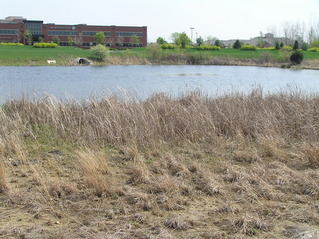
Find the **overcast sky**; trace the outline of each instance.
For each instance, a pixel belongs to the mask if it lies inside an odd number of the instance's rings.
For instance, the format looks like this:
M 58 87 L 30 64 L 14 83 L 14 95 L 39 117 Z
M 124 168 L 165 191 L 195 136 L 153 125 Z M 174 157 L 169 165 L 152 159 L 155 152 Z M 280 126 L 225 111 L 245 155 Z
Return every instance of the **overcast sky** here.
M 193 38 L 195 41 L 196 33 L 204 38 L 208 36 L 216 37 L 222 40 L 233 39 L 248 39 L 259 35 L 260 31 L 266 33 L 269 29 L 277 27 L 277 33 L 280 34 L 279 28 L 286 22 L 294 23 L 299 20 L 307 23 L 312 20 L 319 20 L 319 0 L 200 0 L 86 0 L 56 0 L 52 1 L 36 0 L 29 1 L 23 0 L 0 0 L 1 8 L 1 12 L 0 20 L 8 16 L 22 16 L 30 20 L 42 20 L 46 23 L 67 24 L 79 24 L 84 23 L 94 25 L 113 25 L 136 26 L 148 26 L 148 41 L 153 42 L 160 36 L 168 40 L 173 32 L 186 32 L 191 38 L 191 32 L 190 27 L 194 27 L 193 34 Z

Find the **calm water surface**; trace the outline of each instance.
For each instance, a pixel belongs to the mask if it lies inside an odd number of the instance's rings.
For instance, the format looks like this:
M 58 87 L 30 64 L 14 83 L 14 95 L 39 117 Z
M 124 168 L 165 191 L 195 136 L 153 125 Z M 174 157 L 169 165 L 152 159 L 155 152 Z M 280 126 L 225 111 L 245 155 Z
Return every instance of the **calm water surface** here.
M 216 66 L 161 66 L 140 65 L 136 66 L 107 66 L 99 67 L 95 66 L 83 67 L 79 66 L 71 67 L 0 67 L 0 102 L 4 102 L 10 99 L 18 99 L 22 97 L 32 98 L 37 97 L 44 97 L 47 95 L 52 95 L 60 99 L 75 99 L 80 100 L 92 97 L 98 98 L 112 94 L 122 94 L 124 92 L 137 97 L 140 99 L 144 99 L 155 93 L 162 92 L 174 96 L 187 91 L 199 90 L 211 96 L 220 95 L 234 91 L 241 92 L 248 92 L 255 88 L 259 87 L 263 88 L 264 92 L 278 92 L 284 90 L 298 89 L 310 93 L 315 93 L 319 91 L 319 71 L 307 70 L 293 70 L 272 68 L 252 67 Z

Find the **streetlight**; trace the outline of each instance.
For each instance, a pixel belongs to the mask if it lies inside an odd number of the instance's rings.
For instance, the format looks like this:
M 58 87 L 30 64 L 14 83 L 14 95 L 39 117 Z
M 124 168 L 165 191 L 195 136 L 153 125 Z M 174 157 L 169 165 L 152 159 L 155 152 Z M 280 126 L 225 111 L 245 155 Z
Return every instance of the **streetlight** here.
M 191 31 L 191 41 L 193 44 L 193 33 L 194 27 L 190 27 Z

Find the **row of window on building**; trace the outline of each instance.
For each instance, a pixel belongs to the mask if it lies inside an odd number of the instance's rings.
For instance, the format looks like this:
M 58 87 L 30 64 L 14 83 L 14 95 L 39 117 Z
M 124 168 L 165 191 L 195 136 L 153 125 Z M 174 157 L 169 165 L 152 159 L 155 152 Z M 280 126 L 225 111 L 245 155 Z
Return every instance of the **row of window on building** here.
M 140 44 L 124 43 L 115 43 L 115 46 L 118 47 L 141 47 L 144 45 Z M 95 43 L 89 42 L 91 43 L 86 42 L 81 44 L 83 45 L 81 46 L 85 47 L 89 47 L 94 46 L 97 44 Z M 65 42 L 61 42 L 60 45 L 63 46 L 68 46 L 69 43 Z M 110 43 L 105 43 L 104 45 L 108 47 L 112 47 L 112 44 Z
M 75 31 L 48 31 L 48 35 L 51 36 L 77 36 L 79 32 Z M 135 35 L 138 37 L 142 37 L 143 35 L 143 33 L 139 32 L 116 32 L 116 37 L 131 37 Z M 3 29 L 1 30 L 0 31 L 0 35 L 17 35 L 18 33 L 18 31 L 13 29 Z M 84 36 L 93 36 L 97 33 L 99 33 L 96 31 L 83 31 L 82 34 Z M 110 37 L 111 36 L 111 32 L 104 32 L 104 34 L 106 37 Z M 34 31 L 30 31 L 34 33 L 32 34 L 35 35 L 41 35 L 41 32 L 38 32 L 38 34 L 33 34 L 36 32 Z
M 18 33 L 18 31 L 17 30 L 5 29 L 0 29 L 0 35 L 17 35 Z
M 78 32 L 76 31 L 48 31 L 48 35 L 51 36 L 74 36 L 78 35 Z M 139 37 L 143 37 L 143 33 L 139 32 L 116 32 L 116 37 L 131 37 L 135 35 L 135 36 Z M 81 32 L 83 36 L 93 36 L 97 33 L 99 32 L 95 31 L 84 31 L 82 32 Z M 107 37 L 111 37 L 111 32 L 104 32 L 104 35 Z

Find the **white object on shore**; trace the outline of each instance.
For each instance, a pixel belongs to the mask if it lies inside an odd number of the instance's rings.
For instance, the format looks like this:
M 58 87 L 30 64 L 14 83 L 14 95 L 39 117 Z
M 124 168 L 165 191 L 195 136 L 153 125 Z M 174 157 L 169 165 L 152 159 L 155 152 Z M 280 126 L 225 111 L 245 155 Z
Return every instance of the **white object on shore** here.
M 48 64 L 56 64 L 56 60 L 47 60 Z

